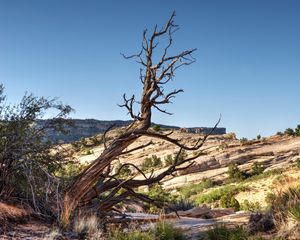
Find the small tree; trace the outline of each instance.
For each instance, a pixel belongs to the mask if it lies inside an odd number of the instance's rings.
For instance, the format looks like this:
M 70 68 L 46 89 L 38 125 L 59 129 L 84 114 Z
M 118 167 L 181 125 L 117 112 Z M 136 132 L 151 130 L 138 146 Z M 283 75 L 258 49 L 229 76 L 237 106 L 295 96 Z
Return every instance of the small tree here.
M 154 168 L 161 167 L 162 165 L 162 163 L 161 158 L 160 158 L 155 155 L 150 156 L 152 157 L 147 157 L 142 164 L 142 170 L 146 171 L 151 170 Z
M 296 136 L 300 136 L 300 124 L 296 126 L 298 127 L 295 128 L 295 134 Z
M 55 99 L 48 99 L 41 97 L 36 97 L 31 94 L 26 94 L 22 99 L 20 103 L 16 105 L 6 105 L 3 85 L 0 85 L 0 183 L 0 199 L 10 199 L 14 197 L 26 201 L 33 206 L 36 212 L 49 211 L 44 205 L 51 202 L 52 196 L 58 197 L 57 187 L 59 179 L 55 178 L 55 174 L 67 160 L 66 152 L 61 151 L 58 146 L 54 146 L 47 136 L 47 132 L 52 130 L 64 132 L 64 127 L 67 122 L 65 118 L 72 110 L 70 106 L 62 104 Z M 46 121 L 40 121 L 46 112 L 56 110 L 57 114 L 54 118 Z
M 258 175 L 262 173 L 263 173 L 264 169 L 264 168 L 262 164 L 263 163 L 254 162 L 252 166 L 252 175 Z
M 228 172 L 227 170 L 228 178 L 231 180 L 241 180 L 245 179 L 245 174 L 241 171 L 240 170 L 237 165 L 238 164 L 232 163 L 231 162 L 228 166 Z
M 154 125 L 153 128 L 154 131 L 159 132 L 161 129 L 160 125 Z
M 180 89 L 168 92 L 166 86 L 171 83 L 177 70 L 183 66 L 191 65 L 195 60 L 192 55 L 196 49 L 186 50 L 174 55 L 170 55 L 170 48 L 173 43 L 173 34 L 178 30 L 178 26 L 174 22 L 175 13 L 173 13 L 163 28 L 155 27 L 149 34 L 146 29 L 143 33 L 141 50 L 136 54 L 130 56 L 122 55 L 127 59 L 135 59 L 140 65 L 140 81 L 142 84 L 141 98 L 137 101 L 135 95 L 128 97 L 124 93 L 123 103 L 118 106 L 125 108 L 132 120 L 131 124 L 125 128 L 123 133 L 113 139 L 106 145 L 104 133 L 104 150 L 99 157 L 94 160 L 82 173 L 78 175 L 66 190 L 64 195 L 63 208 L 61 215 L 61 222 L 66 227 L 69 223 L 70 217 L 79 204 L 87 204 L 92 203 L 94 198 L 101 199 L 96 209 L 104 214 L 113 211 L 115 204 L 124 201 L 129 198 L 135 198 L 145 202 L 149 202 L 154 203 L 151 199 L 135 190 L 140 186 L 148 185 L 160 182 L 163 178 L 169 175 L 173 175 L 175 171 L 183 170 L 189 167 L 193 164 L 191 161 L 197 158 L 202 152 L 195 156 L 187 158 L 182 161 L 178 161 L 157 175 L 146 176 L 141 169 L 132 164 L 132 167 L 136 169 L 145 179 L 118 179 L 116 174 L 111 174 L 111 165 L 119 156 L 142 148 L 151 143 L 127 150 L 139 137 L 146 136 L 166 141 L 176 145 L 180 149 L 179 154 L 182 150 L 195 151 L 199 150 L 203 145 L 207 138 L 215 129 L 219 122 L 215 126 L 209 134 L 201 138 L 192 146 L 187 146 L 178 139 L 171 138 L 169 133 L 154 132 L 151 128 L 152 114 L 154 109 L 162 113 L 171 114 L 164 108 L 175 96 L 184 91 Z M 167 45 L 157 47 L 160 41 Z M 139 104 L 139 111 L 135 112 L 136 104 Z M 187 162 L 191 162 L 185 166 L 180 166 Z M 120 193 L 120 189 L 125 190 Z
M 261 134 L 257 135 L 257 140 L 260 140 L 261 139 L 261 135 L 259 135 Z
M 284 135 L 285 134 L 289 136 L 294 136 L 295 134 L 294 130 L 292 128 L 288 128 L 284 131 Z

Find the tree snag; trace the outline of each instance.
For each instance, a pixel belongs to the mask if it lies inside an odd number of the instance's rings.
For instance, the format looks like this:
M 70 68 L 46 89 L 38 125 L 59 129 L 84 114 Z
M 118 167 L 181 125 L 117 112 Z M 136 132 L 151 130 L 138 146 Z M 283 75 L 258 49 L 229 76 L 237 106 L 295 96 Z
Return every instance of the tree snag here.
M 110 192 L 101 202 L 97 208 L 101 210 L 112 210 L 115 204 L 129 197 L 139 199 L 143 201 L 152 201 L 144 195 L 134 192 L 134 188 L 139 186 L 152 184 L 158 182 L 168 175 L 172 175 L 174 172 L 190 166 L 179 167 L 182 163 L 188 162 L 198 157 L 200 153 L 183 161 L 175 161 L 175 163 L 159 175 L 147 177 L 138 167 L 134 166 L 138 172 L 144 175 L 145 179 L 141 180 L 134 179 L 134 177 L 122 179 L 118 178 L 116 174 L 111 174 L 111 162 L 124 153 L 129 146 L 141 136 L 148 136 L 161 139 L 172 143 L 178 146 L 182 150 L 197 150 L 202 146 L 208 135 L 201 139 L 193 146 L 186 146 L 177 139 L 173 139 L 167 134 L 164 135 L 150 130 L 152 109 L 154 108 L 163 113 L 168 114 L 172 114 L 162 108 L 165 104 L 169 104 L 174 97 L 184 90 L 180 89 L 165 93 L 164 86 L 172 80 L 177 69 L 183 66 L 192 64 L 195 60 L 191 55 L 196 49 L 187 50 L 175 55 L 170 56 L 168 51 L 172 44 L 173 40 L 173 33 L 178 30 L 178 26 L 174 24 L 175 11 L 171 16 L 164 27 L 159 30 L 156 25 L 153 31 L 148 39 L 147 30 L 144 30 L 141 49 L 139 53 L 129 56 L 122 54 L 125 59 L 134 59 L 141 65 L 140 72 L 140 77 L 143 87 L 142 95 L 140 101 L 136 101 L 134 94 L 128 99 L 124 93 L 123 97 L 124 103 L 118 106 L 126 108 L 133 121 L 126 129 L 126 131 L 107 145 L 101 155 L 96 159 L 80 174 L 75 178 L 65 192 L 63 203 L 63 208 L 60 216 L 63 226 L 68 226 L 70 216 L 77 207 L 86 205 L 94 197 L 108 191 Z M 166 37 L 168 41 L 165 47 L 161 49 L 162 53 L 159 61 L 155 62 L 153 55 L 158 45 L 159 41 L 161 37 Z M 140 104 L 140 112 L 135 114 L 134 110 L 134 104 Z M 122 188 L 126 190 L 122 194 L 117 194 L 118 190 Z M 133 151 L 137 149 L 132 149 L 128 151 Z

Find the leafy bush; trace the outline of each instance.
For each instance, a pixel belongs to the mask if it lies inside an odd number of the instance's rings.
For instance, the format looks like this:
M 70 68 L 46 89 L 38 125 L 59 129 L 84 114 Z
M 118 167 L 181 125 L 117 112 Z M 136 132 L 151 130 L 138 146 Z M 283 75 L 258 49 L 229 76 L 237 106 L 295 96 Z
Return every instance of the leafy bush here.
M 297 158 L 296 162 L 296 166 L 299 170 L 300 168 L 300 158 Z
M 155 239 L 154 236 L 153 232 L 149 231 L 142 231 L 135 229 L 131 229 L 127 232 L 126 232 L 121 229 L 116 229 L 110 233 L 108 239 L 111 240 L 151 240 Z
M 276 135 L 281 136 L 284 134 L 280 131 L 279 130 L 276 134 Z
M 254 181 L 270 177 L 271 176 L 279 175 L 282 174 L 283 170 L 281 169 L 274 169 L 272 170 L 266 171 L 258 175 L 253 175 L 244 180 L 245 182 Z
M 150 156 L 152 157 L 147 157 L 142 164 L 142 170 L 146 171 L 150 170 L 154 168 L 161 167 L 162 165 L 162 163 L 161 158 L 160 158 L 155 155 Z
M 167 155 L 164 159 L 164 164 L 166 167 L 169 166 L 173 165 L 174 163 L 183 161 L 188 156 L 186 152 L 187 151 L 182 150 L 179 152 L 175 152 L 173 157 L 172 155 Z
M 222 196 L 220 200 L 220 206 L 224 208 L 234 208 L 235 211 L 239 211 L 240 210 L 240 206 L 239 202 L 235 199 L 232 193 L 233 192 L 231 192 L 227 194 Z
M 98 138 L 96 135 L 89 138 L 89 139 L 91 142 L 92 146 L 96 146 L 100 144 L 101 144 L 102 141 L 98 139 Z
M 86 166 L 86 165 L 77 162 L 73 162 L 69 161 L 70 162 L 66 163 L 59 168 L 55 173 L 56 177 L 57 176 L 64 180 L 62 181 L 63 185 L 67 185 L 71 181 L 73 177 L 77 176 L 79 173 L 83 171 Z
M 244 229 L 242 227 L 228 228 L 226 226 L 223 225 L 217 226 L 216 227 L 206 232 L 204 238 L 201 239 L 210 240 L 246 240 L 248 239 L 248 235 Z
M 129 176 L 133 173 L 132 172 L 130 168 L 130 166 L 125 164 L 126 165 L 121 164 L 121 162 L 119 161 L 116 166 L 115 171 L 116 173 L 119 172 L 119 175 L 125 177 Z
M 212 180 L 208 179 L 204 179 L 199 183 L 195 184 L 191 184 L 185 185 L 181 188 L 179 189 L 180 195 L 184 197 L 184 198 L 188 198 L 193 195 L 195 195 L 202 192 L 204 190 L 213 187 L 215 184 Z
M 296 187 L 291 187 L 289 188 L 285 191 L 277 195 L 272 203 L 272 207 L 275 219 L 280 222 L 285 221 L 289 218 L 290 218 L 297 222 L 300 222 L 300 186 Z
M 298 127 L 295 128 L 295 134 L 296 136 L 300 136 L 300 124 L 296 126 Z
M 300 222 L 300 203 L 298 202 L 296 203 L 291 203 L 288 207 L 288 216 L 298 222 Z
M 116 229 L 110 233 L 108 239 L 111 240 L 182 240 L 186 239 L 186 238 L 180 230 L 174 228 L 174 226 L 170 223 L 163 221 L 162 222 L 158 222 L 152 230 L 143 231 L 136 229 L 129 229 L 128 231 L 124 231 L 121 229 Z
M 250 211 L 252 212 L 261 210 L 261 206 L 260 206 L 259 202 L 249 202 L 248 200 L 244 200 L 242 204 L 240 204 L 240 209 L 246 211 Z
M 263 165 L 261 164 L 263 163 L 254 162 L 252 166 L 252 175 L 259 175 L 263 173 L 264 169 Z
M 292 128 L 288 128 L 284 131 L 284 135 L 285 134 L 289 136 L 294 136 L 295 134 L 294 130 Z
M 181 211 L 185 211 L 191 209 L 195 207 L 195 203 L 192 201 L 191 200 L 180 197 L 180 198 L 176 200 L 176 201 L 171 204 L 172 208 L 172 210 Z
M 159 132 L 161 129 L 160 125 L 154 125 L 153 128 L 154 131 Z
M 174 196 L 169 192 L 162 188 L 164 187 L 160 186 L 162 185 L 157 184 L 149 186 L 149 190 L 147 194 L 146 195 L 150 198 L 154 200 L 157 204 L 163 206 L 165 202 L 166 203 L 176 203 L 176 197 Z M 148 204 L 149 212 L 154 213 L 159 212 L 159 210 L 156 205 L 152 205 Z
M 227 195 L 229 194 L 234 195 L 240 192 L 248 190 L 247 189 L 245 186 L 241 185 L 226 185 L 212 190 L 206 193 L 199 196 L 195 199 L 196 204 L 206 203 L 210 203 L 215 202 L 221 199 L 222 196 Z
M 86 149 L 84 153 L 85 155 L 89 155 L 93 154 L 93 150 L 89 149 Z
M 274 203 L 276 199 L 276 195 L 274 193 L 270 193 L 270 192 L 266 194 L 265 198 L 265 202 L 270 206 L 272 206 Z
M 230 163 L 228 166 L 228 172 L 227 170 L 228 178 L 229 180 L 233 180 L 238 181 L 242 180 L 246 178 L 246 174 L 244 172 L 240 171 L 237 165 L 237 164 L 234 163 Z
M 104 234 L 102 230 L 102 227 L 98 218 L 94 215 L 91 216 L 79 217 L 76 219 L 75 218 L 74 227 L 75 233 L 76 231 L 80 238 L 81 239 L 86 239 L 93 240 L 104 239 Z
M 182 240 L 186 239 L 182 232 L 174 228 L 172 224 L 171 224 L 167 222 L 163 221 L 158 223 L 157 223 L 155 227 L 154 232 L 155 239 L 162 240 Z
M 261 135 L 259 135 L 261 134 L 257 135 L 256 139 L 259 140 L 261 139 Z
M 57 181 L 55 174 L 67 161 L 68 152 L 58 151 L 58 147 L 54 146 L 52 142 L 47 137 L 47 131 L 55 131 L 67 133 L 64 128 L 68 122 L 65 118 L 72 110 L 70 106 L 61 104 L 55 99 L 49 99 L 41 97 L 36 97 L 31 94 L 25 95 L 19 104 L 12 106 L 6 105 L 4 91 L 4 87 L 0 84 L 0 155 L 1 160 L 0 169 L 0 199 L 9 198 L 13 195 L 19 198 L 24 199 L 33 206 L 36 211 L 40 211 L 40 209 L 48 209 L 44 205 L 49 203 L 49 199 L 55 196 L 53 189 L 57 189 Z M 41 122 L 39 119 L 43 118 L 48 111 L 57 112 L 57 117 L 46 121 Z

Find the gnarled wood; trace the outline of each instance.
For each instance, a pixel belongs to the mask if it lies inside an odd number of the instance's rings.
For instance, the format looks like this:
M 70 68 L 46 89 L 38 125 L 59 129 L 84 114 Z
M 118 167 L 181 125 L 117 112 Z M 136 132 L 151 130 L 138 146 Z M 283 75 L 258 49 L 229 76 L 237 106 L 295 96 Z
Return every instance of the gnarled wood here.
M 170 103 L 170 100 L 183 90 L 175 90 L 169 93 L 164 93 L 164 85 L 173 79 L 175 70 L 182 66 L 191 64 L 195 61 L 191 54 L 197 49 L 187 50 L 173 56 L 168 56 L 168 50 L 172 44 L 172 34 L 179 28 L 174 23 L 175 12 L 173 13 L 164 27 L 159 31 L 156 25 L 148 40 L 146 29 L 143 33 L 142 47 L 139 53 L 128 57 L 123 55 L 127 59 L 134 58 L 141 64 L 140 79 L 143 85 L 143 91 L 140 101 L 136 102 L 134 94 L 128 99 L 124 93 L 123 97 L 124 103 L 118 106 L 126 108 L 134 122 L 127 128 L 125 133 L 113 140 L 105 149 L 102 154 L 79 175 L 74 180 L 70 185 L 65 192 L 61 217 L 61 221 L 64 226 L 68 226 L 70 216 L 79 203 L 89 201 L 94 195 L 90 192 L 104 191 L 108 186 L 114 189 L 122 187 L 128 190 L 122 195 L 115 196 L 113 189 L 108 201 L 103 201 L 102 206 L 112 207 L 114 202 L 119 202 L 126 197 L 131 195 L 141 199 L 148 200 L 145 196 L 135 193 L 132 188 L 138 185 L 149 184 L 160 181 L 164 177 L 179 169 L 177 166 L 183 163 L 176 163 L 161 175 L 144 180 L 137 181 L 133 179 L 124 181 L 119 179 L 112 181 L 113 177 L 105 181 L 104 171 L 110 166 L 111 162 L 121 155 L 123 151 L 141 136 L 148 135 L 161 138 L 171 142 L 184 149 L 193 150 L 199 149 L 203 144 L 199 144 L 193 147 L 186 147 L 177 140 L 171 139 L 166 135 L 161 135 L 152 133 L 148 130 L 151 125 L 151 116 L 153 107 L 159 111 L 170 114 L 161 108 L 162 105 Z M 161 59 L 156 63 L 154 63 L 153 56 L 154 51 L 158 44 L 158 38 L 168 36 L 168 43 L 162 52 Z M 133 108 L 134 104 L 140 104 L 140 112 L 136 114 Z M 94 188 L 101 177 L 102 186 L 95 191 Z

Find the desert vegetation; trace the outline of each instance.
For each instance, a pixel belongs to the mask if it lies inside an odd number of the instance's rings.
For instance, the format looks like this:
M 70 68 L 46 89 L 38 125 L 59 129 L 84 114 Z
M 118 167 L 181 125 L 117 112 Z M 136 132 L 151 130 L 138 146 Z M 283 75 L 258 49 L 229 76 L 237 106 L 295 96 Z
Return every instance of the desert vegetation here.
M 141 50 L 132 55 L 121 54 L 125 59 L 134 60 L 139 64 L 141 88 L 140 94 L 129 96 L 123 94 L 123 103 L 118 105 L 131 117 L 128 125 L 118 128 L 112 125 L 107 128 L 103 134 L 90 137 L 83 137 L 79 140 L 66 144 L 51 141 L 47 136 L 48 131 L 53 131 L 68 134 L 67 127 L 73 124 L 69 116 L 73 109 L 54 98 L 37 97 L 27 93 L 17 105 L 7 104 L 4 86 L 0 85 L 0 221 L 3 226 L 1 234 L 11 227 L 10 222 L 35 220 L 47 226 L 40 239 L 74 239 L 143 240 L 220 239 L 292 239 L 300 235 L 300 154 L 299 150 L 300 124 L 295 128 L 289 128 L 270 137 L 263 137 L 259 134 L 252 140 L 245 138 L 237 139 L 234 133 L 212 136 L 220 121 L 220 118 L 206 135 L 199 132 L 191 133 L 185 130 L 166 129 L 163 125 L 153 124 L 152 114 L 154 110 L 164 114 L 171 115 L 166 108 L 183 89 L 170 90 L 170 85 L 178 69 L 190 65 L 195 62 L 193 55 L 196 49 L 185 50 L 178 53 L 171 51 L 174 34 L 179 29 L 174 20 L 175 11 L 162 28 L 155 26 L 152 31 L 143 30 Z M 41 120 L 50 114 L 56 114 L 41 124 Z

